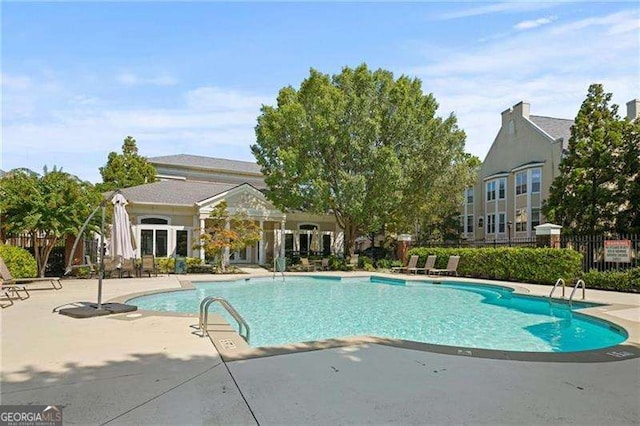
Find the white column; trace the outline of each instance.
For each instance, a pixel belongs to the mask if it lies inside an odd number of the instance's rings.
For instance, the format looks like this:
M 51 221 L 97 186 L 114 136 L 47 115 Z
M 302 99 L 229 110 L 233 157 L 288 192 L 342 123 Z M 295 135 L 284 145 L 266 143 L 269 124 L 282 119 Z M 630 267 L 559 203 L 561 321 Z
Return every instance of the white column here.
M 260 237 L 258 255 L 258 263 L 262 265 L 265 261 L 265 239 L 264 224 L 264 220 L 260 220 L 259 224 L 260 228 Z
M 230 254 L 230 252 L 229 247 L 225 247 L 223 255 L 222 263 L 223 262 L 225 266 L 229 264 Z M 230 230 L 230 222 L 227 220 L 225 224 L 225 228 L 227 231 Z
M 285 257 L 285 221 L 281 221 L 280 238 L 280 257 Z
M 205 232 L 205 219 L 201 218 L 200 221 L 200 233 L 202 236 Z M 205 251 L 203 247 L 202 246 L 199 250 L 199 256 L 203 263 L 204 263 L 205 259 Z M 201 242 L 202 244 L 202 239 Z

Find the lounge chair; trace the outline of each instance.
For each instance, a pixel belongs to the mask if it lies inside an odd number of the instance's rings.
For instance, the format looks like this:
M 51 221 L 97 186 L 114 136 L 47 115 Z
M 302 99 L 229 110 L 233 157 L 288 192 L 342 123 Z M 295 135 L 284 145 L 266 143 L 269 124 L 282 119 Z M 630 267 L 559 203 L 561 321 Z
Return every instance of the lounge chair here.
M 458 276 L 457 275 L 457 269 L 460 258 L 460 256 L 450 256 L 447 265 L 448 266 L 444 269 L 431 269 L 430 273 L 437 274 L 443 274 L 447 275 L 450 274 Z
M 151 273 L 153 273 L 157 277 L 158 274 L 157 269 L 155 262 L 155 257 L 152 255 L 143 255 L 141 259 L 141 273 L 148 273 L 149 277 L 151 277 Z
M 308 258 L 300 258 L 301 263 L 301 267 L 304 268 L 308 271 L 314 271 L 315 273 L 315 265 L 310 264 Z
M 429 272 L 434 269 L 437 256 L 435 255 L 430 255 L 426 257 L 425 266 L 421 268 L 417 267 L 410 270 L 411 271 L 417 273 L 422 271 L 426 274 L 427 274 L 431 273 Z
M 2 308 L 8 307 L 14 305 L 13 299 L 10 293 L 12 293 L 16 296 L 21 300 L 25 299 L 30 297 L 28 290 L 25 286 L 16 284 L 10 285 L 5 285 L 1 279 L 0 282 L 0 295 L 4 295 L 4 297 L 8 300 L 9 304 L 1 305 Z M 18 291 L 23 291 L 26 297 L 23 298 Z
M 419 257 L 418 255 L 412 255 L 409 260 L 408 264 L 406 266 L 398 267 L 393 267 L 390 271 L 395 272 L 407 271 L 407 273 L 411 270 L 415 270 L 417 266 L 417 264 Z
M 11 274 L 2 257 L 0 257 L 0 275 L 3 281 L 3 287 L 24 287 L 19 290 L 24 290 L 28 296 L 28 291 L 25 286 L 25 284 L 40 282 L 49 282 L 54 289 L 58 290 L 62 288 L 62 285 L 59 277 L 31 278 L 13 278 Z

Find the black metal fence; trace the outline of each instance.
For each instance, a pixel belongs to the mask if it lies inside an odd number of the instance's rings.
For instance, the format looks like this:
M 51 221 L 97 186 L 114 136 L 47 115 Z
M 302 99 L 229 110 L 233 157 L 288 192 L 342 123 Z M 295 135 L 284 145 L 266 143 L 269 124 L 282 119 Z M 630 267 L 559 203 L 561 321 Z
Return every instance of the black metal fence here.
M 526 238 L 498 239 L 496 240 L 481 240 L 475 241 L 471 240 L 437 241 L 427 241 L 417 244 L 418 246 L 423 247 L 461 248 L 478 248 L 489 247 L 493 248 L 506 247 L 536 247 L 536 237 L 528 237 Z
M 599 271 L 622 270 L 640 266 L 640 235 L 636 234 L 630 235 L 613 235 L 609 236 L 599 235 L 575 236 L 561 236 L 561 247 L 566 248 L 570 248 L 583 254 L 583 270 L 586 272 L 594 269 Z M 605 261 L 605 247 L 606 241 L 623 241 L 630 246 L 627 251 L 629 255 L 629 262 L 609 262 Z

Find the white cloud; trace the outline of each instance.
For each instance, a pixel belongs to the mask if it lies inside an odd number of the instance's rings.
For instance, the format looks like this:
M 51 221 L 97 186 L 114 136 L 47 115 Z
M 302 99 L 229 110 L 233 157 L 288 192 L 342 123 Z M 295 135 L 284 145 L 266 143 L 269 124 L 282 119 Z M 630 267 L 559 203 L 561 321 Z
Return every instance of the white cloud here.
M 127 86 L 149 85 L 160 86 L 172 86 L 178 84 L 178 79 L 170 75 L 166 74 L 161 74 L 156 76 L 150 77 L 142 77 L 130 71 L 126 71 L 122 72 L 116 76 L 116 80 L 120 83 Z
M 557 16 L 549 16 L 549 17 L 532 20 L 522 21 L 513 26 L 517 30 L 526 30 L 536 28 L 545 25 L 549 24 L 557 20 Z
M 440 115 L 455 111 L 461 127 L 467 132 L 467 150 L 484 159 L 500 126 L 500 113 L 520 101 L 530 101 L 532 114 L 552 116 L 573 119 L 586 95 L 588 86 L 595 82 L 603 83 L 606 90 L 614 94 L 613 102 L 620 105 L 620 114 L 625 115 L 625 103 L 631 99 L 640 97 L 640 86 L 638 81 L 640 41 L 637 36 L 637 24 L 640 14 L 637 9 L 569 22 L 559 25 L 546 25 L 535 31 L 517 31 L 506 37 L 487 41 L 411 69 L 400 70 L 406 74 L 416 75 L 422 79 L 424 90 L 433 92 L 441 106 Z
M 14 89 L 21 90 L 28 89 L 31 85 L 31 79 L 29 76 L 6 74 L 8 73 L 0 73 L 0 79 L 2 83 L 2 88 L 6 90 L 7 89 Z
M 185 153 L 223 157 L 242 160 L 253 160 L 249 147 L 255 140 L 254 128 L 261 104 L 274 102 L 276 98 L 217 87 L 199 87 L 177 96 L 174 108 L 150 108 L 106 107 L 98 99 L 85 95 L 67 95 L 64 102 L 50 112 L 46 121 L 35 123 L 30 120 L 9 120 L 3 125 L 4 138 L 3 169 L 25 167 L 40 170 L 44 164 L 63 166 L 65 170 L 92 181 L 100 181 L 98 167 L 105 164 L 109 151 L 119 151 L 125 136 L 131 135 L 136 138 L 140 152 L 146 156 L 166 155 L 178 153 Z M 29 98 L 29 89 L 24 89 L 21 94 Z
M 441 20 L 446 20 L 464 18 L 499 13 L 517 13 L 533 11 L 556 7 L 562 4 L 561 2 L 551 3 L 553 2 L 537 2 L 514 1 L 510 2 L 492 3 L 480 6 L 476 6 L 451 12 L 447 12 L 436 16 L 435 18 Z

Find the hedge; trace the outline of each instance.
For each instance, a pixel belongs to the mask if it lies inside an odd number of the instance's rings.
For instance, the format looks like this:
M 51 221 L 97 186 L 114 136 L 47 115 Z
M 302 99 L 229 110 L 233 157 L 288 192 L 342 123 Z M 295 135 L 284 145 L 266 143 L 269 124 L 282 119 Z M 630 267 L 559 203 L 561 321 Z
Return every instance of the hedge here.
M 0 254 L 13 278 L 32 278 L 37 276 L 37 264 L 34 257 L 26 250 L 20 247 L 3 244 L 0 244 Z
M 623 291 L 634 292 L 640 292 L 640 267 L 636 267 L 625 271 L 601 271 L 593 270 L 582 274 L 582 279 L 585 281 L 586 287 L 598 289 Z
M 458 275 L 467 277 L 546 284 L 554 284 L 559 277 L 569 281 L 581 275 L 581 269 L 582 255 L 574 250 L 566 249 L 536 248 L 434 248 L 418 247 L 409 250 L 408 255 L 419 255 L 418 267 L 423 266 L 428 255 L 437 255 L 436 268 L 445 268 L 450 255 L 459 255 Z

